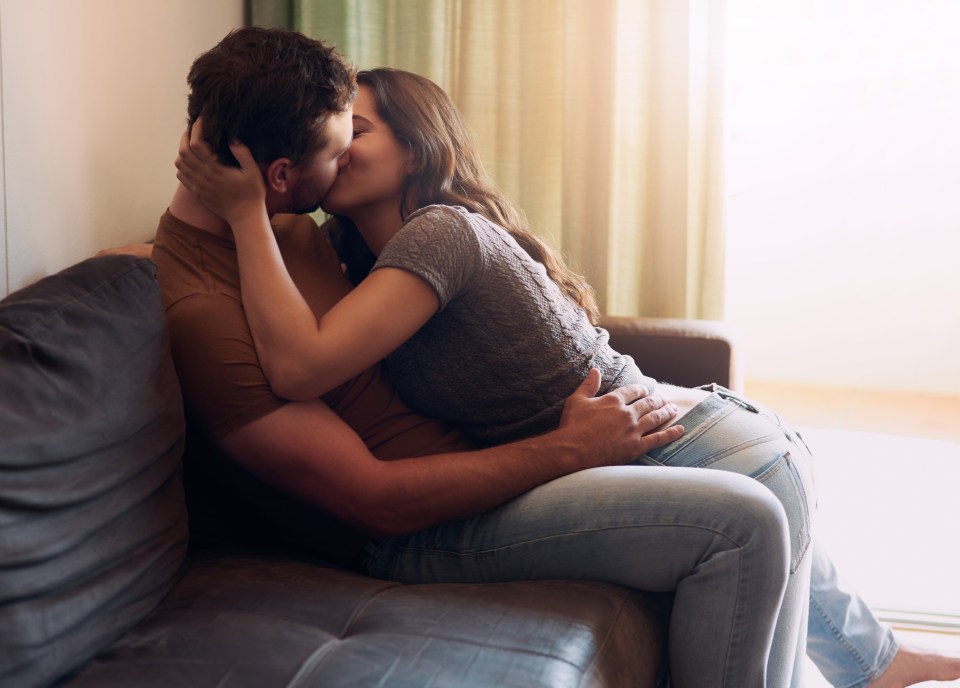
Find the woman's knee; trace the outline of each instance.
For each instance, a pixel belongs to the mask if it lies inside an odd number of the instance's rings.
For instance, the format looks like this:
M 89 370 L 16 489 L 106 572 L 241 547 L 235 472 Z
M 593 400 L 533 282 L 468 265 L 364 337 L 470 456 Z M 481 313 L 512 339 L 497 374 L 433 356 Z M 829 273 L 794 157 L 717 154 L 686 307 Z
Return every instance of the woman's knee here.
M 777 498 L 784 508 L 789 526 L 791 561 L 791 573 L 795 571 L 802 561 L 809 547 L 812 536 L 812 514 L 815 507 L 815 500 L 812 492 L 813 486 L 808 467 L 802 457 L 795 457 L 791 451 L 785 451 L 765 473 L 756 477 L 758 482 L 770 490 Z
M 754 480 L 738 474 L 727 474 L 730 479 L 738 531 L 743 540 L 743 549 L 753 553 L 760 560 L 769 562 L 772 569 L 781 569 L 785 581 L 790 566 L 792 548 L 791 525 L 787 512 L 781 500 L 766 487 Z

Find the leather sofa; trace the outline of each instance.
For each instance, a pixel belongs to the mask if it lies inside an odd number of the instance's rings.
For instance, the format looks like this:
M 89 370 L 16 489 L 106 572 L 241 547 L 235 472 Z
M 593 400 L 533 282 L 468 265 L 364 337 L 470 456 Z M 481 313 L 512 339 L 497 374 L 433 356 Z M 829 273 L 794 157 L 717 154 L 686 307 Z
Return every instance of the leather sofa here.
M 10 295 L 0 303 L 0 684 L 13 688 L 52 685 L 82 688 L 97 686 L 229 687 L 314 686 L 475 687 L 656 686 L 666 681 L 665 640 L 670 597 L 584 581 L 548 581 L 466 585 L 406 585 L 374 579 L 317 557 L 302 540 L 278 538 L 258 514 L 223 507 L 182 458 L 188 437 L 152 262 L 130 256 L 105 256 L 86 260 Z M 709 322 L 607 318 L 614 346 L 637 357 L 648 375 L 687 386 L 712 381 L 739 387 L 734 338 L 724 324 Z

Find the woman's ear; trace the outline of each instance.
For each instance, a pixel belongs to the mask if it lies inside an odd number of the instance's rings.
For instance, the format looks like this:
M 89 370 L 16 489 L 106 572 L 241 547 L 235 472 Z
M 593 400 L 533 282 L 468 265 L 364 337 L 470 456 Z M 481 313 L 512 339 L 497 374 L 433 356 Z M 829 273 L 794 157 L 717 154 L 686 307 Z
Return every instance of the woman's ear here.
M 412 175 L 420 172 L 421 165 L 412 150 L 408 154 L 407 163 L 404 169 L 404 173 L 407 175 Z
M 267 166 L 264 174 L 266 186 L 268 192 L 272 191 L 281 194 L 286 193 L 292 183 L 293 167 L 289 158 L 277 158 Z
M 406 150 L 406 164 L 403 169 L 403 175 L 411 175 L 420 172 L 422 166 L 415 149 L 411 142 L 408 139 L 397 137 L 401 144 Z

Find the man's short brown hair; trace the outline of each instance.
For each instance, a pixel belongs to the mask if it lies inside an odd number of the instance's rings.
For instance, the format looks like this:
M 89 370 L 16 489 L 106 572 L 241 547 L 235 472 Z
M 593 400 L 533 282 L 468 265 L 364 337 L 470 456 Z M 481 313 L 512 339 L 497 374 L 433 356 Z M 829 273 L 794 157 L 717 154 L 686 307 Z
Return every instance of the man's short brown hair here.
M 353 102 L 357 89 L 355 71 L 332 47 L 293 31 L 249 27 L 232 31 L 219 44 L 196 59 L 189 73 L 188 121 L 191 125 L 202 115 L 205 136 L 224 162 L 237 163 L 228 149 L 231 139 L 240 140 L 248 146 L 258 162 L 267 163 L 285 156 L 295 165 L 325 147 L 324 126 L 329 116 L 346 110 Z

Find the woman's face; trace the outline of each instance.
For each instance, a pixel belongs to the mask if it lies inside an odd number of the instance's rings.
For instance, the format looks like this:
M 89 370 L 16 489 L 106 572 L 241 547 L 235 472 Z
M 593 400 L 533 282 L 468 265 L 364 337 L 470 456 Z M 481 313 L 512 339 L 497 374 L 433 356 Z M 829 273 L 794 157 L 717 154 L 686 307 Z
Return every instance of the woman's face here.
M 367 213 L 380 207 L 389 208 L 398 213 L 403 181 L 413 168 L 411 151 L 396 138 L 392 130 L 377 114 L 373 93 L 370 87 L 361 84 L 353 108 L 353 140 L 347 154 L 348 160 L 340 170 L 336 179 L 323 200 L 322 207 L 325 212 L 348 217 Z

